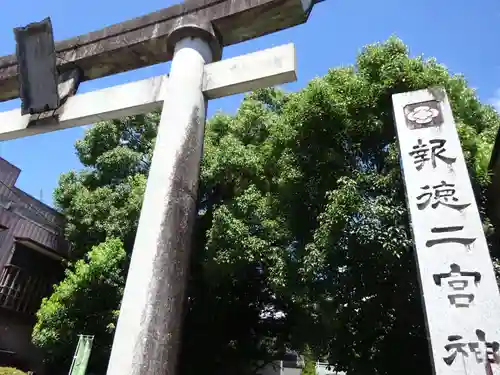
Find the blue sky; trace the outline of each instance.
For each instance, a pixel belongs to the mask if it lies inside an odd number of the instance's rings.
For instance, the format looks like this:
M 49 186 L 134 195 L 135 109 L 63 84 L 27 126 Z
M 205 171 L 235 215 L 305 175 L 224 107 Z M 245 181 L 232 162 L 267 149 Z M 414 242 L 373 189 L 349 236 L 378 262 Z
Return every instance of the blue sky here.
M 315 6 L 307 24 L 234 46 L 225 49 L 223 59 L 291 42 L 296 45 L 298 64 L 298 81 L 283 87 L 288 90 L 298 90 L 314 77 L 323 75 L 332 67 L 352 64 L 358 51 L 366 44 L 382 41 L 393 35 L 400 37 L 409 47 L 412 54 L 436 58 L 454 73 L 462 73 L 484 102 L 500 104 L 500 2 L 496 0 L 421 0 L 412 2 L 405 0 L 328 0 Z M 2 2 L 2 10 L 0 14 L 0 56 L 14 53 L 15 45 L 12 29 L 51 16 L 56 40 L 66 39 L 166 7 L 180 1 L 156 0 L 139 1 L 115 0 L 88 0 L 81 2 L 70 0 L 36 0 L 19 1 L 7 0 Z M 52 204 L 52 190 L 57 186 L 59 175 L 69 170 L 82 168 L 74 153 L 74 142 L 83 136 L 83 128 L 76 128 L 17 140 L 0 143 L 0 155 L 23 170 L 17 184 L 20 188 L 38 198 L 43 191 L 43 202 Z M 84 92 L 169 72 L 169 63 L 160 65 L 81 84 L 79 92 Z M 238 95 L 213 101 L 209 105 L 209 117 L 219 109 L 232 114 L 237 108 L 243 96 Z M 0 111 L 14 108 L 20 105 L 18 101 L 0 103 Z

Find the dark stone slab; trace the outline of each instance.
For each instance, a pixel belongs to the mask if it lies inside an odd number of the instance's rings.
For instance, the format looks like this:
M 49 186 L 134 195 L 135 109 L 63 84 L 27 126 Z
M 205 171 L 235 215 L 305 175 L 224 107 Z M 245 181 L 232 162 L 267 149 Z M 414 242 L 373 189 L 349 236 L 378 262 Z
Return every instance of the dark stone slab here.
M 77 37 L 56 43 L 57 67 L 61 73 L 77 66 L 83 73 L 82 81 L 90 80 L 167 61 L 172 58 L 172 52 L 167 47 L 166 40 L 170 32 L 184 16 L 196 17 L 201 20 L 211 21 L 214 28 L 219 35 L 223 46 L 231 45 L 297 25 L 305 22 L 315 1 L 309 0 L 200 0 L 186 2 L 156 12 Z M 15 55 L 0 57 L 0 102 L 20 96 L 17 80 L 17 61 Z
M 17 48 L 16 49 L 20 96 L 22 101 L 21 111 L 23 115 L 28 114 L 41 113 L 50 110 L 54 110 L 59 107 L 58 82 L 58 76 L 56 66 L 56 58 L 52 28 L 50 18 L 47 18 L 42 21 L 30 24 L 26 27 L 18 28 L 14 30 Z

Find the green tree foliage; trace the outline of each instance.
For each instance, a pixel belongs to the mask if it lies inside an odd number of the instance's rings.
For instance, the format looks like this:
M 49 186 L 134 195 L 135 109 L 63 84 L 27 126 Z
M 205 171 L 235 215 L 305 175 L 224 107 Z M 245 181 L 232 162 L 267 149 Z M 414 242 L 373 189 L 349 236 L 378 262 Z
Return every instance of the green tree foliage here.
M 392 115 L 391 94 L 442 85 L 450 97 L 474 188 L 488 235 L 493 232 L 485 211 L 489 156 L 500 120 L 493 108 L 481 104 L 461 76 L 451 76 L 443 66 L 420 57 L 411 58 L 402 42 L 393 38 L 382 44 L 367 46 L 361 51 L 354 66 L 332 69 L 323 77 L 315 79 L 299 92 L 287 94 L 275 89 L 260 90 L 247 96 L 235 116 L 217 114 L 207 125 L 191 275 L 181 363 L 182 374 L 209 373 L 226 374 L 249 373 L 248 365 L 271 358 L 289 347 L 299 350 L 310 346 L 315 358 L 326 356 L 338 369 L 357 374 L 430 374 L 428 352 Z M 68 218 L 67 234 L 79 256 L 108 237 L 119 237 L 130 255 L 159 115 L 155 113 L 95 125 L 77 145 L 77 152 L 86 170 L 64 175 L 54 197 L 59 208 Z M 99 290 L 77 289 L 60 304 L 64 317 L 49 307 L 52 298 L 42 306 L 34 342 L 57 358 L 70 355 L 49 338 L 104 332 L 117 305 L 92 309 L 94 315 L 103 314 L 102 325 L 87 326 L 68 302 L 82 304 Z M 96 368 L 105 368 L 105 362 L 90 358 Z M 107 336 L 101 347 L 110 343 Z M 91 317 L 90 306 L 84 312 Z
M 112 333 L 117 316 L 117 309 L 121 300 L 124 283 L 124 274 L 123 270 L 126 256 L 121 239 L 109 239 L 92 248 L 83 259 L 79 260 L 67 270 L 65 279 L 58 285 L 50 297 L 43 300 L 42 305 L 37 314 L 38 320 L 33 332 L 33 341 L 35 345 L 44 348 L 48 360 L 57 361 L 58 365 L 68 370 L 78 341 L 78 334 L 91 334 L 95 336 L 92 355 L 94 360 L 98 362 L 105 362 L 107 358 L 107 352 L 111 343 Z
M 310 350 L 307 346 L 305 346 L 303 352 L 304 362 L 304 366 L 301 372 L 301 375 L 316 375 L 316 361 L 313 355 Z
M 0 367 L 0 375 L 25 375 L 26 373 L 22 371 L 15 368 L 9 367 Z

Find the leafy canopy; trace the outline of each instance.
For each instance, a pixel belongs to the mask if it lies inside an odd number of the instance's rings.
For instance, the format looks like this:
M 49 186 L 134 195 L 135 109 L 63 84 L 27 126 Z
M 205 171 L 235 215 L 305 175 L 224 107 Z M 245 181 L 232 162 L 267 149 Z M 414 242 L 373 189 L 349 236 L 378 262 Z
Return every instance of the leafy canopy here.
M 476 196 L 488 236 L 494 232 L 487 218 L 485 191 L 488 181 L 488 161 L 500 120 L 493 108 L 481 104 L 462 76 L 453 76 L 435 61 L 411 56 L 402 42 L 393 37 L 384 43 L 363 48 L 354 66 L 331 69 L 324 77 L 312 80 L 303 90 L 287 94 L 275 89 L 260 90 L 247 96 L 234 116 L 218 114 L 207 125 L 192 266 L 180 372 L 188 375 L 202 372 L 222 374 L 251 373 L 253 364 L 273 358 L 288 347 L 296 349 L 310 348 L 312 357 L 326 357 L 337 369 L 359 374 L 430 374 L 427 345 L 392 114 L 391 94 L 444 85 L 450 98 Z M 54 196 L 58 206 L 68 219 L 67 236 L 74 243 L 75 255 L 82 258 L 88 249 L 112 237 L 121 239 L 126 253 L 130 255 L 155 136 L 158 113 L 95 124 L 76 145 L 77 154 L 87 169 L 63 175 Z M 33 340 L 56 360 L 70 357 L 70 346 L 59 345 L 54 338 L 75 342 L 77 333 L 102 334 L 99 356 L 91 357 L 91 367 L 104 370 L 112 333 L 106 333 L 115 315 L 123 279 L 117 262 L 108 268 L 95 266 L 113 298 L 94 303 L 104 295 L 98 283 L 88 283 L 78 267 L 94 268 L 92 261 L 77 266 L 40 310 Z M 118 248 L 118 242 L 107 242 L 97 248 Z M 498 253 L 495 244 L 491 253 Z M 82 306 L 82 311 L 71 306 Z
M 118 307 L 121 300 L 124 283 L 124 274 L 123 267 L 126 256 L 121 239 L 109 239 L 96 246 L 86 254 L 85 259 L 80 259 L 66 271 L 66 277 L 60 284 L 56 286 L 50 298 L 45 298 L 40 309 L 37 314 L 37 321 L 33 333 L 33 341 L 35 345 L 44 348 L 49 359 L 56 358 L 60 361 L 59 365 L 69 369 L 79 334 L 89 333 L 95 336 L 92 355 L 96 361 L 106 361 L 108 348 L 111 343 L 111 336 L 118 313 Z
M 0 367 L 0 375 L 25 375 L 26 373 L 22 371 L 15 368 L 9 367 Z

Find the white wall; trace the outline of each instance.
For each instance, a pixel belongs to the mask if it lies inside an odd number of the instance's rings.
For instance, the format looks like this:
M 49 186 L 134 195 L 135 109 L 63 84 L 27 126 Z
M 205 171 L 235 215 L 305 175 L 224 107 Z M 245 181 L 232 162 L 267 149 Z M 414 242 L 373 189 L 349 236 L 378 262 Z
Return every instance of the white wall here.
M 346 373 L 344 372 L 335 371 L 332 366 L 329 369 L 329 364 L 325 362 L 317 362 L 316 365 L 316 375 L 346 375 Z

